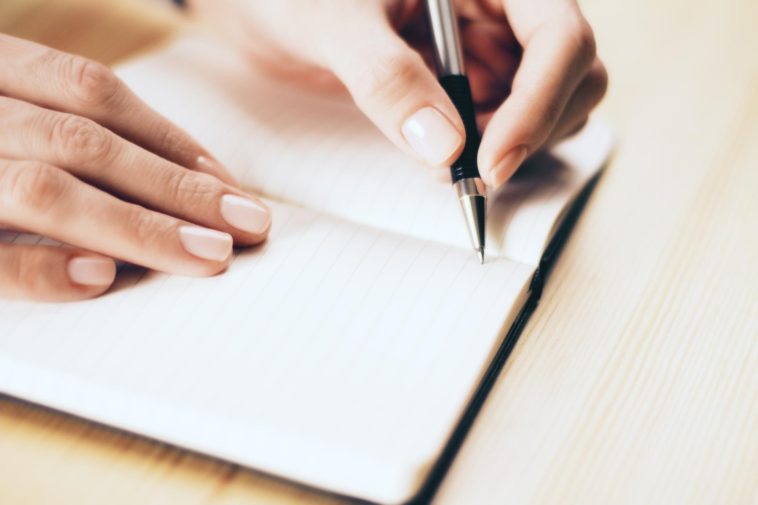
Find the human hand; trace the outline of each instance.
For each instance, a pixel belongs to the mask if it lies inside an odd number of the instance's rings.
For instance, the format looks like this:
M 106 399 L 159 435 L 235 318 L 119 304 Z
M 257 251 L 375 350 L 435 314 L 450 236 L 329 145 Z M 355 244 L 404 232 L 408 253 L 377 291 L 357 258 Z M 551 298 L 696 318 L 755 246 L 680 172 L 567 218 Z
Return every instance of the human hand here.
M 264 240 L 270 227 L 270 213 L 261 201 L 243 193 L 229 174 L 187 134 L 141 102 L 109 69 L 97 63 L 0 33 L 0 139 L 0 227 L 41 234 L 71 245 L 66 247 L 0 244 L 0 297 L 25 298 L 44 300 L 74 300 L 103 294 L 116 277 L 113 257 L 160 271 L 189 275 L 212 275 L 225 269 L 230 261 L 233 242 L 246 246 Z
M 322 84 L 331 78 L 343 83 L 358 106 L 394 144 L 431 165 L 448 165 L 459 155 L 464 143 L 464 127 L 454 107 L 430 70 L 432 53 L 422 0 L 333 0 L 329 2 L 282 0 L 275 2 L 256 2 L 248 0 L 189 0 L 192 8 L 221 27 L 256 60 L 276 72 Z M 586 123 L 589 113 L 604 95 L 607 84 L 606 70 L 596 55 L 594 35 L 574 0 L 462 0 L 456 2 L 466 66 L 478 112 L 478 123 L 483 132 L 478 158 L 482 178 L 493 187 L 501 186 L 528 156 L 579 130 Z

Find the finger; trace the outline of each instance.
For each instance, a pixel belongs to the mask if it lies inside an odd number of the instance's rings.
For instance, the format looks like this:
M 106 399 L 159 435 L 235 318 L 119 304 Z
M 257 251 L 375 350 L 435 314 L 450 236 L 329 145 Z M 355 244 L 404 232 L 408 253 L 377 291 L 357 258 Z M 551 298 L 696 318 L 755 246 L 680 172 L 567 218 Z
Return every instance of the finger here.
M 465 137 L 463 124 L 454 106 L 421 56 L 404 42 L 392 28 L 379 2 L 355 2 L 355 12 L 343 13 L 350 23 L 340 22 L 329 37 L 323 37 L 317 53 L 321 64 L 333 71 L 346 87 L 359 107 L 389 139 L 402 149 L 430 165 L 439 166 L 448 164 L 456 158 L 462 149 Z
M 83 182 L 63 170 L 40 162 L 0 160 L 0 216 L 10 224 L 82 248 L 157 270 L 188 275 L 213 275 L 225 269 L 231 260 L 232 250 L 232 237 L 225 233 L 193 225 L 118 199 Z
M 606 69 L 600 60 L 596 58 L 590 71 L 579 85 L 564 110 L 561 118 L 545 145 L 549 146 L 577 132 L 586 124 L 590 112 L 602 99 L 607 89 L 608 81 Z
M 248 195 L 210 175 L 188 170 L 124 140 L 91 120 L 82 117 L 50 110 L 13 99 L 0 97 L 0 113 L 5 119 L 0 125 L 0 156 L 18 159 L 35 159 L 63 168 L 85 180 L 137 203 L 183 219 L 232 234 L 239 244 L 255 244 L 264 240 L 270 227 L 271 219 L 269 210 L 260 200 Z
M 95 297 L 105 292 L 115 279 L 116 267 L 112 259 L 86 251 L 62 247 L 21 245 L 0 245 L 0 298 L 11 298 L 44 301 L 69 301 Z
M 4 62 L 0 70 L 0 94 L 31 102 L 47 108 L 68 112 L 92 119 L 111 130 L 151 151 L 184 167 L 211 174 L 232 185 L 239 185 L 232 175 L 188 134 L 149 107 L 141 100 L 106 66 L 82 57 L 65 53 L 28 41 L 0 34 L 0 60 Z
M 592 31 L 572 0 L 543 0 L 539 1 L 511 0 L 506 2 L 506 10 L 517 38 L 523 47 L 523 55 L 514 79 L 511 93 L 494 115 L 483 135 L 478 159 L 483 178 L 490 186 L 498 187 L 508 179 L 528 155 L 538 150 L 548 138 L 556 125 L 567 102 L 586 73 L 595 57 L 595 45 Z
M 489 111 L 478 112 L 476 117 L 477 125 L 479 131 L 483 131 L 486 129 L 494 114 L 494 111 L 489 110 Z

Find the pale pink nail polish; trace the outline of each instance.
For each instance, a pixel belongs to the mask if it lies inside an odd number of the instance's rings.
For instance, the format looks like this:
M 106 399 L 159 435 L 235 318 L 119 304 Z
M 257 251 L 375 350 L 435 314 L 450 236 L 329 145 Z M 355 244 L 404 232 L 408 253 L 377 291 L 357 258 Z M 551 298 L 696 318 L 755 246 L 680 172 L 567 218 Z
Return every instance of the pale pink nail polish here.
M 180 241 L 185 250 L 191 254 L 200 258 L 215 261 L 226 261 L 232 253 L 233 241 L 232 237 L 227 233 L 196 226 L 182 226 L 178 229 Z
M 458 150 L 463 141 L 462 135 L 441 112 L 432 107 L 425 107 L 416 112 L 406 120 L 401 129 L 404 137 L 410 146 L 428 163 L 436 166 L 442 164 Z
M 489 180 L 492 186 L 498 188 L 508 180 L 524 161 L 528 152 L 528 148 L 522 145 L 514 148 L 505 155 L 491 170 L 489 176 Z
M 249 233 L 258 234 L 264 233 L 270 225 L 271 219 L 270 211 L 260 203 L 253 200 L 235 195 L 228 194 L 222 197 L 220 211 L 225 221 L 232 226 L 238 229 Z
M 114 261 L 108 258 L 79 256 L 70 259 L 67 266 L 67 272 L 71 281 L 77 284 L 89 286 L 106 286 L 111 284 L 115 278 L 116 272 L 116 267 Z
M 206 156 L 201 155 L 196 158 L 196 169 L 200 170 L 215 176 L 223 181 L 233 185 L 239 187 L 240 185 L 236 178 L 232 176 L 230 172 L 220 163 L 214 159 Z

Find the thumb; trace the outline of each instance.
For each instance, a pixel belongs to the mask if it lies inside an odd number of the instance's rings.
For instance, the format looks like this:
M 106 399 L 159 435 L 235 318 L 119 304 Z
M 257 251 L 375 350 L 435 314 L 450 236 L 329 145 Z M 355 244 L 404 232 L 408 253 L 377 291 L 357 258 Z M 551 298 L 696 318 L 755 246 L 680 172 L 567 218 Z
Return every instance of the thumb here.
M 397 34 L 384 13 L 378 13 L 369 7 L 374 2 L 360 2 L 367 7 L 353 17 L 351 23 L 345 24 L 324 42 L 322 63 L 337 76 L 347 88 L 357 105 L 376 126 L 396 145 L 430 165 L 439 166 L 452 163 L 461 152 L 465 138 L 464 126 L 454 106 L 421 56 Z

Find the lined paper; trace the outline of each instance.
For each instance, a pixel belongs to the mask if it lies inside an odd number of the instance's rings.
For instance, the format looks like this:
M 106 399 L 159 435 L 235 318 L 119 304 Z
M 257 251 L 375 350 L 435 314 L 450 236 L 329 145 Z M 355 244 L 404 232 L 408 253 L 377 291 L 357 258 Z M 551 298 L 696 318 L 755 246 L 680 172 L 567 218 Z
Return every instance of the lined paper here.
M 316 209 L 355 222 L 464 248 L 471 248 L 459 206 L 449 183 L 438 181 L 427 168 L 393 146 L 353 105 L 347 96 L 320 93 L 266 76 L 238 55 L 202 39 L 186 38 L 166 50 L 122 67 L 118 73 L 157 110 L 184 127 L 212 151 L 247 187 L 274 199 Z M 505 256 L 536 266 L 563 210 L 606 160 L 613 144 L 609 128 L 601 123 L 592 123 L 582 133 L 554 148 L 548 161 L 544 156 L 525 167 L 500 193 L 490 195 L 490 219 L 487 232 L 487 255 Z
M 274 212 L 271 236 L 263 246 L 238 252 L 227 273 L 211 278 L 185 278 L 122 266 L 114 289 L 98 299 L 71 304 L 40 304 L 0 300 L 0 391 L 329 490 L 380 502 L 397 503 L 409 498 L 420 488 L 506 330 L 521 308 L 542 249 L 571 199 L 601 166 L 610 146 L 606 129 L 597 125 L 555 150 L 550 160 L 537 160 L 490 200 L 490 257 L 483 267 L 471 252 L 453 191 L 387 142 L 345 98 L 317 95 L 267 79 L 226 49 L 200 39 L 187 39 L 126 66 L 119 73 L 137 93 L 208 146 L 248 187 L 261 193 Z M 38 241 L 40 237 L 0 232 L 0 241 Z
M 134 271 L 120 278 L 114 291 L 94 301 L 62 305 L 0 301 L 0 387 L 4 392 L 323 487 L 380 501 L 400 501 L 413 492 L 434 460 L 508 320 L 509 307 L 519 307 L 532 269 L 518 263 L 497 259 L 482 267 L 467 250 L 362 226 L 284 204 L 270 202 L 278 218 L 269 241 L 262 248 L 238 253 L 228 273 L 208 280 Z

